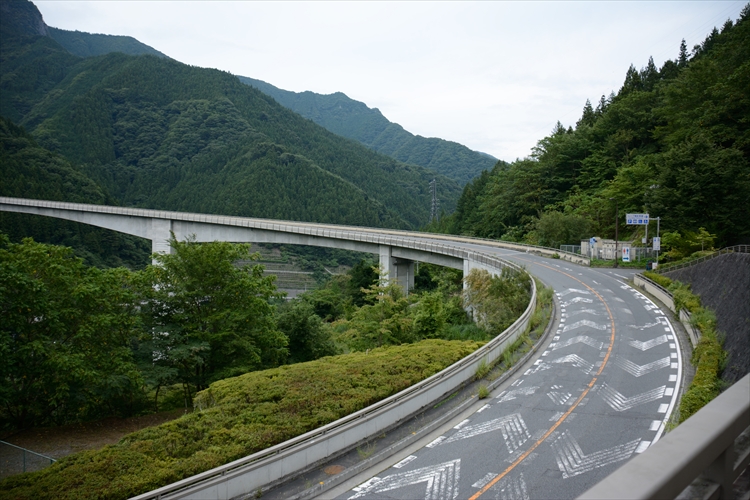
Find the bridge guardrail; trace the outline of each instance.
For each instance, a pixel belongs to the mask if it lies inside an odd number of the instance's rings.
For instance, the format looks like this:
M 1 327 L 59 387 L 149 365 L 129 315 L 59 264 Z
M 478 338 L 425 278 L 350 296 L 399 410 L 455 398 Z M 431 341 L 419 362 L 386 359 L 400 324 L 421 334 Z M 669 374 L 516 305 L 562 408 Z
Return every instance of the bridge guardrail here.
M 344 232 L 366 232 L 372 234 L 381 234 L 395 237 L 416 238 L 470 243 L 475 242 L 521 252 L 530 252 L 549 257 L 558 255 L 561 259 L 589 267 L 590 259 L 581 255 L 553 248 L 467 236 L 453 235 L 438 233 L 424 233 L 412 231 L 327 224 L 291 221 L 280 221 L 256 218 L 246 218 L 200 214 L 194 214 L 157 210 L 63 202 L 7 197 L 0 197 L 0 205 L 6 204 L 18 207 L 32 207 L 52 209 L 78 210 L 85 212 L 97 212 L 148 217 L 181 221 L 190 221 L 233 225 L 243 227 L 252 227 L 274 231 L 285 231 L 303 234 L 312 234 L 302 229 L 307 228 L 322 229 L 331 232 L 339 231 Z
M 632 459 L 578 498 L 578 500 L 609 500 L 666 498 L 731 499 L 734 480 L 750 465 L 750 374 L 748 374 L 644 452 Z

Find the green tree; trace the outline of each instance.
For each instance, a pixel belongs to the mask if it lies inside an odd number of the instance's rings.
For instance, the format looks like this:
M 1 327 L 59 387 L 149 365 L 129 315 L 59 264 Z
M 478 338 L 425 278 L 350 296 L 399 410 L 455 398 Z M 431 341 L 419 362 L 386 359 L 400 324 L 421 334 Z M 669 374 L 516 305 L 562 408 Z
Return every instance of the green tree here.
M 70 248 L 37 243 L 28 238 L 17 244 L 11 244 L 5 235 L 0 234 L 0 357 L 0 419 L 2 425 L 18 427 L 57 424 L 117 414 L 128 414 L 140 408 L 142 380 L 133 358 L 130 344 L 140 333 L 136 290 L 132 273 L 124 268 L 105 270 L 85 266 Z
M 350 319 L 337 322 L 336 327 L 344 333 L 339 337 L 354 350 L 360 351 L 385 345 L 408 343 L 416 340 L 411 329 L 412 320 L 407 311 L 409 303 L 400 286 L 395 282 L 388 279 L 385 275 L 381 275 L 377 283 L 364 290 L 366 304 L 354 311 Z
M 580 216 L 564 214 L 556 211 L 550 211 L 545 213 L 537 220 L 533 234 L 536 238 L 536 243 L 542 246 L 557 248 L 564 244 L 580 244 L 580 240 L 591 237 L 590 229 L 591 225 L 588 220 Z
M 176 379 L 183 384 L 186 399 L 190 400 L 195 390 L 207 387 L 210 382 L 261 368 L 276 366 L 287 356 L 287 337 L 277 329 L 270 298 L 278 297 L 273 277 L 263 277 L 263 266 L 249 264 L 258 258 L 258 254 L 249 254 L 249 245 L 218 242 L 200 244 L 191 239 L 180 242 L 171 237 L 170 244 L 172 254 L 155 254 L 156 264 L 143 271 L 145 300 L 142 305 L 149 338 L 140 348 L 142 365 L 150 380 L 167 382 Z
M 278 329 L 287 336 L 289 342 L 288 346 L 289 352 L 288 362 L 293 363 L 311 361 L 326 356 L 338 354 L 336 348 L 331 338 L 330 330 L 316 313 L 311 303 L 303 300 L 295 300 L 280 307 L 277 315 Z
M 478 325 L 494 336 L 500 334 L 520 316 L 527 306 L 530 298 L 531 278 L 525 271 L 504 267 L 500 276 L 492 276 L 486 270 L 472 269 L 465 279 L 467 286 L 463 293 L 464 305 L 470 308 Z

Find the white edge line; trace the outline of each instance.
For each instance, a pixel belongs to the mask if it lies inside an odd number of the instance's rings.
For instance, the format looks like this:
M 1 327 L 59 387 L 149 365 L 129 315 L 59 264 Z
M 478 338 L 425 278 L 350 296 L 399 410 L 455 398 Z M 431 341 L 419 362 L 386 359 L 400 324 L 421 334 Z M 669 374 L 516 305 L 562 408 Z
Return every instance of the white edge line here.
M 677 359 L 677 380 L 675 385 L 675 389 L 672 396 L 664 418 L 660 427 L 652 441 L 651 445 L 655 444 L 663 434 L 670 418 L 680 392 L 680 385 L 682 381 L 682 364 L 681 347 L 679 339 L 666 313 L 664 316 L 672 334 L 676 345 Z M 650 302 L 653 303 L 650 299 L 646 299 Z

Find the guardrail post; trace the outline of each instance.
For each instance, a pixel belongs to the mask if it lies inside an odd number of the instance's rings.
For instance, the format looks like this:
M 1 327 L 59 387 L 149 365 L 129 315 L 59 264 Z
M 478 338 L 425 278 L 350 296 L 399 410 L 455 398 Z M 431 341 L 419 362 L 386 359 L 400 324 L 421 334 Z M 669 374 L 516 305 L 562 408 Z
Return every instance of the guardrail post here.
M 706 478 L 720 485 L 719 500 L 732 500 L 733 496 L 733 473 L 735 457 L 734 446 L 732 443 L 727 449 L 722 452 L 704 473 Z

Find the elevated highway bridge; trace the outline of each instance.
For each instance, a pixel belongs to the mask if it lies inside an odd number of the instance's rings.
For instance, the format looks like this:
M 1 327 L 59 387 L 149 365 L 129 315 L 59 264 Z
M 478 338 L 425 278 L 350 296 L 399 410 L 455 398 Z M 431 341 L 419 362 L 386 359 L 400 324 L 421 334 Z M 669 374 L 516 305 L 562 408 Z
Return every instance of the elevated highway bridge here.
M 519 371 L 459 422 L 437 429 L 372 468 L 325 491 L 318 491 L 322 498 L 420 498 L 443 499 L 470 498 L 577 498 L 626 463 L 638 463 L 655 452 L 683 388 L 683 365 L 690 349 L 668 312 L 630 284 L 633 271 L 589 268 L 587 258 L 550 249 L 461 237 L 403 231 L 91 205 L 0 197 L 0 210 L 72 220 L 150 239 L 154 252 L 168 252 L 171 232 L 180 240 L 192 235 L 198 241 L 215 241 L 300 244 L 376 253 L 384 270 L 407 290 L 413 285 L 414 261 L 429 262 L 465 271 L 480 267 L 496 273 L 504 266 L 523 267 L 555 291 L 557 312 L 553 329 L 526 370 Z M 475 354 L 417 386 L 362 411 L 271 449 L 137 497 L 142 498 L 238 498 L 315 466 L 398 423 L 471 379 L 480 361 L 491 362 L 525 329 L 533 309 L 532 304 L 512 327 Z M 750 403 L 739 397 L 740 410 L 730 427 L 750 427 Z M 708 467 L 717 467 L 717 455 L 730 457 L 732 444 L 723 446 L 700 471 L 692 466 L 689 481 Z M 619 487 L 625 490 L 607 489 L 612 498 L 629 498 L 631 475 Z M 545 258 L 557 253 L 560 259 Z

